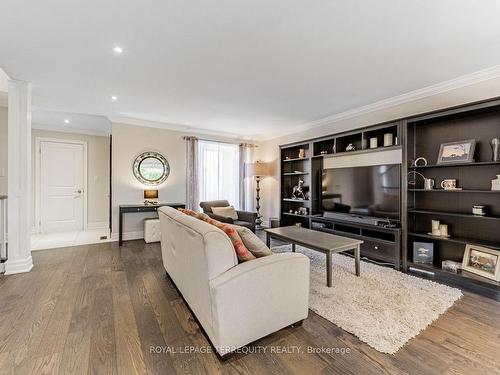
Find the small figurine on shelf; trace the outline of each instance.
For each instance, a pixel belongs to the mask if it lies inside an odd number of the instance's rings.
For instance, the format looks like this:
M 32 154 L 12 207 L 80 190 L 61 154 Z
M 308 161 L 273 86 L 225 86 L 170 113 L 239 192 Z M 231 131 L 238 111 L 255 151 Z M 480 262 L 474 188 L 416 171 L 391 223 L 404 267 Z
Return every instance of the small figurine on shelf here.
M 357 148 L 353 145 L 355 144 L 349 143 L 346 148 L 346 152 L 355 151 L 356 149 Z
M 301 148 L 300 150 L 299 148 L 299 153 L 298 158 L 305 158 L 305 149 Z
M 308 216 L 307 215 L 307 208 L 305 207 L 300 207 L 298 211 L 300 215 Z
M 306 199 L 304 192 L 303 186 L 304 184 L 304 180 L 301 178 L 299 178 L 298 185 L 293 187 L 292 194 L 292 198 L 295 199 Z

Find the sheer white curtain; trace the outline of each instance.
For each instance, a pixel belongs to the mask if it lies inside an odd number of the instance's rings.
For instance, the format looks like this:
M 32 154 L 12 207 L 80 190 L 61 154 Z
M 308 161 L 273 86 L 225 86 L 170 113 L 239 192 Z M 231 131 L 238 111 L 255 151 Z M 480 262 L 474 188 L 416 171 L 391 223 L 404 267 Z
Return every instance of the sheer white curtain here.
M 187 207 L 188 209 L 197 210 L 199 209 L 199 195 L 198 178 L 199 180 L 198 171 L 198 141 L 196 137 L 184 137 L 186 144 L 186 153 L 187 157 L 186 164 L 186 177 L 187 175 L 186 193 Z
M 227 200 L 238 209 L 240 205 L 240 153 L 239 146 L 235 144 L 222 143 L 216 142 L 198 140 L 198 187 L 199 201 L 206 201 L 223 199 Z

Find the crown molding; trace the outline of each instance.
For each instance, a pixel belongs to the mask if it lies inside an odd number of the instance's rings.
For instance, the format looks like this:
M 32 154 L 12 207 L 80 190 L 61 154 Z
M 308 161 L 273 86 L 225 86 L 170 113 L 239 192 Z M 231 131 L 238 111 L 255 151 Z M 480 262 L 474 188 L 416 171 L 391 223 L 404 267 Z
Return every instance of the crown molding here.
M 330 125 L 337 122 L 350 119 L 382 110 L 387 109 L 418 100 L 469 86 L 500 77 L 500 64 L 492 67 L 429 86 L 400 95 L 389 98 L 363 106 L 359 107 L 300 125 L 287 134 L 294 134 L 313 129 L 325 125 Z M 262 135 L 260 139 L 269 140 L 277 138 L 283 135 L 277 133 L 268 136 Z
M 32 123 L 32 129 L 42 130 L 73 134 L 79 134 L 93 136 L 100 136 L 109 137 L 110 133 L 109 132 L 93 130 L 73 128 L 69 127 L 42 124 L 38 123 Z
M 247 141 L 254 141 L 255 139 L 251 136 L 243 136 L 238 134 L 226 132 L 216 131 L 195 127 L 189 125 L 177 124 L 149 120 L 129 117 L 109 117 L 109 120 L 114 124 L 118 123 L 119 124 L 147 127 L 157 128 L 159 129 L 176 131 L 184 134 L 207 135 L 223 138 L 230 140 Z

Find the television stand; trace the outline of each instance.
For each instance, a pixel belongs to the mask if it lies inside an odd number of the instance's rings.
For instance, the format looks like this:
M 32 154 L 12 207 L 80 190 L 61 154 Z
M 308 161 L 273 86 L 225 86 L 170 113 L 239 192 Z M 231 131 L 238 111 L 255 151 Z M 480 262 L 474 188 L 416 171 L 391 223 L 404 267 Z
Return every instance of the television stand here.
M 357 239 L 364 241 L 361 247 L 361 257 L 365 257 L 377 264 L 387 264 L 399 271 L 403 265 L 403 270 L 407 269 L 405 259 L 401 259 L 401 228 L 388 228 L 364 223 L 348 221 L 337 218 L 318 216 L 314 216 L 310 218 L 311 225 L 311 229 L 346 237 Z

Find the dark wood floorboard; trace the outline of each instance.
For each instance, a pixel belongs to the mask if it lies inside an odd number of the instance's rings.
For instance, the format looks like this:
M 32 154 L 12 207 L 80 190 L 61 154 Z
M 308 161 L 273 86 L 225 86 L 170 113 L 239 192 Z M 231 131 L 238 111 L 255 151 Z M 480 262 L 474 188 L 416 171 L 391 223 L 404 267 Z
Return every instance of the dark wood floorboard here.
M 252 374 L 500 374 L 500 303 L 469 292 L 446 313 L 394 355 L 380 353 L 312 311 L 301 327 L 287 328 L 259 340 L 246 347 L 247 353 L 239 353 L 222 362 L 211 351 L 211 347 L 172 282 L 165 277 L 159 244 L 146 244 L 142 241 L 127 241 L 121 249 L 116 242 L 37 252 L 33 253 L 35 267 L 31 273 L 11 276 L 0 276 L 0 374 Z M 349 348 L 348 354 L 309 353 L 307 348 Z

